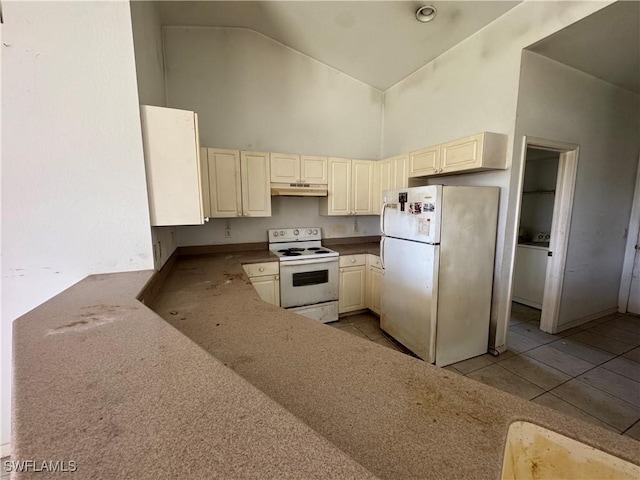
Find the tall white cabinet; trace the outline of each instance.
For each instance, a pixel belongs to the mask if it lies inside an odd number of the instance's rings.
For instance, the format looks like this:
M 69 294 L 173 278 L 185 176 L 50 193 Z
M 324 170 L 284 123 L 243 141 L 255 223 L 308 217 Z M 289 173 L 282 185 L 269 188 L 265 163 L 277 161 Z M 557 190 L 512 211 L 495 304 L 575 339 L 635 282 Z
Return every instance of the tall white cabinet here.
M 151 224 L 153 226 L 194 225 L 203 224 L 205 220 L 204 189 L 201 169 L 197 114 L 191 111 L 145 105 L 141 105 L 141 120 Z

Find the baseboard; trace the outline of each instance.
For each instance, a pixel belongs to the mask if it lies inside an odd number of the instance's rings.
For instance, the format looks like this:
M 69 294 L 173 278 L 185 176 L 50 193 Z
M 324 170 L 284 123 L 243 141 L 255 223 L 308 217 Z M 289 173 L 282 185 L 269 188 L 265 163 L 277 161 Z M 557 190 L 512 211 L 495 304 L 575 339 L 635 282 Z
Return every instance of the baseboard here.
M 584 324 L 593 320 L 613 314 L 618 312 L 618 307 L 612 307 L 612 308 L 599 312 L 577 319 L 565 324 L 559 325 L 556 333 L 560 333 L 565 330 Z
M 11 444 L 7 443 L 5 444 L 0 445 L 0 458 L 2 458 L 7 457 L 11 455 Z

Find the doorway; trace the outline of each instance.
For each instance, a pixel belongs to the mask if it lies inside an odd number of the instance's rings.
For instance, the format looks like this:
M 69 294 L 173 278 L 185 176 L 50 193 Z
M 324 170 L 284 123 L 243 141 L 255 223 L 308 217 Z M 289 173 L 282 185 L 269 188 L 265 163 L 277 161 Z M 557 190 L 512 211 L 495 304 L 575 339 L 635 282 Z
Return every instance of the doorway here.
M 569 236 L 570 223 L 577 169 L 578 146 L 544 139 L 525 137 L 523 148 L 523 163 L 524 167 L 520 183 L 520 203 L 518 241 L 516 248 L 512 286 L 512 308 L 527 308 L 531 312 L 539 311 L 539 329 L 548 333 L 557 333 L 559 312 Z
M 618 305 L 620 313 L 631 313 L 636 315 L 640 315 L 640 160 L 639 158 L 638 167 L 633 204 L 629 224 L 627 242 L 623 267 Z

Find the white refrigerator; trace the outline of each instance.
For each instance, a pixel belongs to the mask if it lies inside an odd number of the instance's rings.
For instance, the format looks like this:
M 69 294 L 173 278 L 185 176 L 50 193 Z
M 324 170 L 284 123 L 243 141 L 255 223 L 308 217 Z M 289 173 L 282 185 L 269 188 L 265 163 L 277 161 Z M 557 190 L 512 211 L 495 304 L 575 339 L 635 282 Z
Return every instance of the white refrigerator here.
M 431 185 L 384 192 L 381 219 L 381 258 L 383 270 L 381 302 L 381 328 L 423 360 L 443 367 L 487 352 L 493 279 L 499 188 Z

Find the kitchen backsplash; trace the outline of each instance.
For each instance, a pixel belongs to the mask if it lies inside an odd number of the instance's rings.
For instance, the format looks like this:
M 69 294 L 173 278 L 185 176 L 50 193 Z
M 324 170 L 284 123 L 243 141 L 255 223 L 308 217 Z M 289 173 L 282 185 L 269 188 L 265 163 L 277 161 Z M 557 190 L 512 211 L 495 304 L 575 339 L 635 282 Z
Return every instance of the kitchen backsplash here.
M 203 226 L 187 226 L 177 227 L 178 246 L 212 245 L 219 244 L 263 242 L 267 242 L 267 229 L 272 228 L 290 228 L 302 226 L 318 226 L 322 228 L 324 238 L 331 238 L 379 235 L 379 216 L 357 216 L 345 217 L 323 216 L 318 215 L 318 197 L 272 197 L 272 217 L 217 219 L 212 219 Z M 228 229 L 230 236 L 224 236 Z

